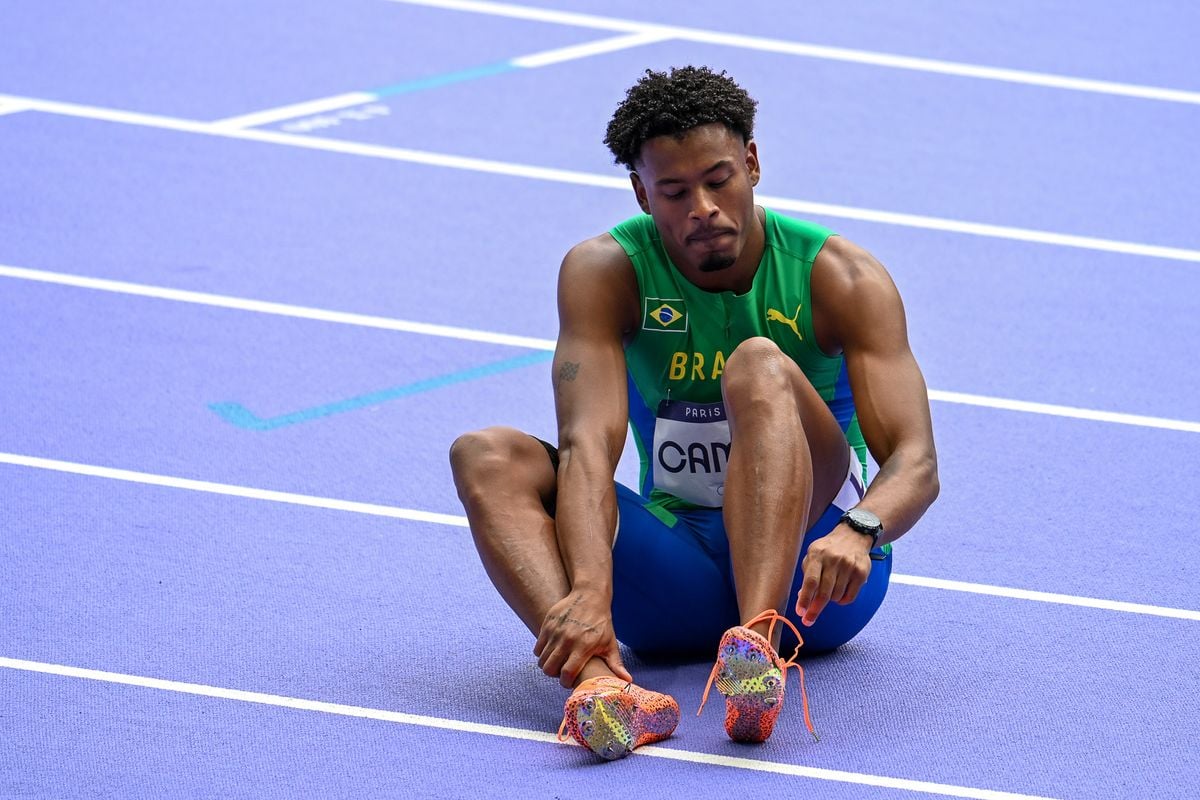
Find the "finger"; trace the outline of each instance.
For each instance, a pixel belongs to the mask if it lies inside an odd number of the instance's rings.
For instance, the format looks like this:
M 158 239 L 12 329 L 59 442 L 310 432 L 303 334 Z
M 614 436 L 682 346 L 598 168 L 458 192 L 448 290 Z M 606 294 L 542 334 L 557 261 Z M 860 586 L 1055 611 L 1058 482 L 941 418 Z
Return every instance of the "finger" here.
M 852 604 L 857 598 L 862 588 L 866 583 L 870 576 L 870 568 L 866 570 L 856 570 L 852 573 L 851 578 L 848 584 L 845 597 L 842 602 L 844 605 Z
M 844 596 L 847 588 L 846 583 L 844 580 L 839 579 L 838 583 L 833 588 L 830 593 L 828 602 L 833 604 L 844 605 Z
M 813 601 L 805 610 L 804 614 L 801 621 L 804 626 L 809 626 L 813 625 L 827 604 L 828 598 L 821 596 L 817 596 Z
M 550 626 L 544 621 L 539 632 L 533 651 L 533 655 L 540 657 L 548 643 L 550 638 Z
M 806 607 L 802 620 L 803 625 L 810 626 L 814 623 L 829 601 L 833 586 L 837 578 L 837 572 L 833 569 L 822 567 L 820 573 L 820 579 L 814 592 L 811 601 Z
M 589 658 L 577 650 L 567 658 L 560 671 L 560 683 L 564 688 L 573 689 L 579 673 Z
M 836 581 L 830 593 L 830 601 L 839 604 L 846 604 L 845 596 L 848 590 L 852 577 L 852 571 L 844 568 L 838 572 Z
M 852 584 L 848 585 L 842 600 L 838 601 L 842 605 L 850 605 L 854 603 L 861 589 L 861 584 Z
M 602 656 L 609 668 L 618 677 L 628 682 L 633 683 L 633 677 L 624 665 L 620 655 L 618 645 L 614 642 L 609 651 Z
M 561 648 L 556 648 L 551 651 L 544 654 L 539 662 L 539 666 L 546 675 L 550 677 L 558 677 L 561 673 L 562 667 L 567 656 L 561 652 Z
M 832 565 L 826 565 L 822 570 L 821 579 L 817 594 L 817 598 L 821 598 L 828 602 L 834 595 L 834 590 L 841 577 L 841 571 L 835 561 Z
M 806 558 L 802 568 L 804 576 L 801 588 L 797 598 L 796 609 L 797 615 L 804 616 L 808 608 L 812 603 L 820 582 L 822 569 L 819 562 Z

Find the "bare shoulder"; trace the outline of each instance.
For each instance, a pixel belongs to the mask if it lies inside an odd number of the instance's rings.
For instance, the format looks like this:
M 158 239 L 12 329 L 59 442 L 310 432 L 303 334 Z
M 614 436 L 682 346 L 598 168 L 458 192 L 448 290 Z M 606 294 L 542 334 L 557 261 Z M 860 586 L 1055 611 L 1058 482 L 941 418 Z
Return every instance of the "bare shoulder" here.
M 570 249 L 564 258 L 560 269 L 558 286 L 560 321 L 564 324 L 587 320 L 618 325 L 622 334 L 632 330 L 636 321 L 638 304 L 638 285 L 632 263 L 621 246 L 608 232 L 581 242 Z
M 574 280 L 622 284 L 632 280 L 636 286 L 632 263 L 622 247 L 609 233 L 604 233 L 578 243 L 568 251 L 563 260 L 560 275 L 567 275 Z
M 834 236 L 829 238 L 814 261 L 811 277 L 811 296 L 814 326 L 818 342 L 826 353 L 835 354 L 866 339 L 878 342 L 880 338 L 893 340 L 896 345 L 908 346 L 903 306 L 898 289 L 884 266 L 867 250 L 841 236 Z

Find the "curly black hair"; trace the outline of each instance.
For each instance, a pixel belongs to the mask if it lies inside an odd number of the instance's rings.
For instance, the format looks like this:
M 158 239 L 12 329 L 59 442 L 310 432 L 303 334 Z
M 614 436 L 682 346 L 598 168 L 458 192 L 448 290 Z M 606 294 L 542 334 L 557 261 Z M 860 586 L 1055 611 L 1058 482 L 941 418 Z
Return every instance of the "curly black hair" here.
M 679 136 L 700 125 L 720 123 L 741 136 L 746 144 L 752 139 L 756 101 L 724 71 L 716 73 L 708 67 L 685 66 L 671 69 L 669 73 L 648 70 L 627 92 L 608 125 L 604 142 L 614 156 L 615 163 L 624 165 L 633 172 L 644 142 L 656 136 L 666 135 Z

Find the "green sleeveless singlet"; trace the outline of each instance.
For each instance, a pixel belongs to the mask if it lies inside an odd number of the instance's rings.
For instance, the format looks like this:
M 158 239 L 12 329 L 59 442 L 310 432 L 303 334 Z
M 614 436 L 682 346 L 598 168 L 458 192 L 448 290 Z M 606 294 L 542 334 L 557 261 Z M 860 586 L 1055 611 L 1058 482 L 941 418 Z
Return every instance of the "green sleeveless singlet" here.
M 829 406 L 859 458 L 865 480 L 866 449 L 852 399 L 844 357 L 824 355 L 816 344 L 811 318 L 810 277 L 813 260 L 832 232 L 818 225 L 782 216 L 767 209 L 765 213 L 765 249 L 751 289 L 745 294 L 703 291 L 682 276 L 671 262 L 650 215 L 639 215 L 617 225 L 609 231 L 632 260 L 639 286 L 640 328 L 625 350 L 628 374 L 630 422 L 641 460 L 640 492 L 664 510 L 721 506 L 725 467 L 729 450 L 728 425 L 721 400 L 720 379 L 726 360 L 739 343 L 752 336 L 768 337 L 793 359 Z

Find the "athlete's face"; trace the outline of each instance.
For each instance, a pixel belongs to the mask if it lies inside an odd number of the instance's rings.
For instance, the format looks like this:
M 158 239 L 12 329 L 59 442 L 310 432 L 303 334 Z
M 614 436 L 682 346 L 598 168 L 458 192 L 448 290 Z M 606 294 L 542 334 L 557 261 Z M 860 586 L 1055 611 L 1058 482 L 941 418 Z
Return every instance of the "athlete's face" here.
M 660 135 L 645 142 L 631 178 L 640 207 L 652 216 L 669 256 L 685 277 L 702 288 L 712 290 L 737 288 L 746 274 L 752 276 L 761 255 L 762 229 L 755 212 L 753 190 L 760 176 L 755 142 L 744 144 L 740 136 L 720 123 L 694 127 L 681 138 Z

